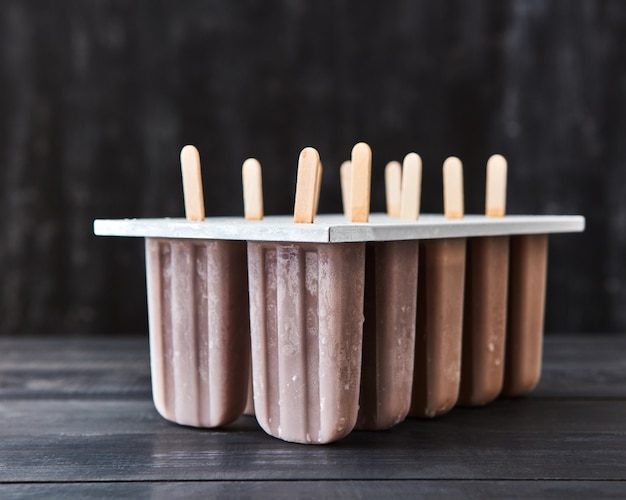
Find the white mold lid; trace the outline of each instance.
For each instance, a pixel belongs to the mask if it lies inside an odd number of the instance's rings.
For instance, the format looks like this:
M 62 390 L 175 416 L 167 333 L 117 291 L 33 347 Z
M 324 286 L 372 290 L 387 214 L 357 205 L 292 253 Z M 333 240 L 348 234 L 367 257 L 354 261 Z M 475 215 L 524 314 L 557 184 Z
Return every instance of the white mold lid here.
M 375 241 L 413 240 L 508 235 L 582 232 L 585 227 L 585 217 L 576 215 L 541 215 L 537 216 L 519 215 L 509 215 L 499 218 L 489 218 L 483 215 L 467 215 L 461 219 L 447 219 L 442 215 L 424 214 L 416 221 L 405 221 L 382 214 L 371 214 L 368 223 L 351 223 L 342 215 L 317 215 L 313 224 L 295 224 L 292 216 L 266 216 L 262 221 L 249 221 L 239 217 L 210 217 L 201 222 L 191 222 L 181 218 L 154 218 L 106 220 L 100 219 L 94 221 L 94 233 L 99 236 L 110 236 L 226 240 L 328 243 Z

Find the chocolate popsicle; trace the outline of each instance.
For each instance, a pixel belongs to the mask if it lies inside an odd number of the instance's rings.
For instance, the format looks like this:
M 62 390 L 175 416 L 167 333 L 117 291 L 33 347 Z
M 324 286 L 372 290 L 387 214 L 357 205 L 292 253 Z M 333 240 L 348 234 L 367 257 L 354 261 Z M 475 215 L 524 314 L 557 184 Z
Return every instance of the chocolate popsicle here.
M 357 418 L 361 359 L 365 249 L 365 243 L 289 243 L 248 241 L 254 400 L 257 421 L 268 434 L 286 441 L 318 444 L 331 442 L 346 436 L 353 428 Z M 300 155 L 294 217 L 295 223 L 313 223 L 317 194 L 318 178 L 321 170 L 318 152 L 311 148 L 305 148 Z M 351 214 L 368 219 L 369 195 L 366 208 L 360 188 L 369 183 L 368 145 L 357 145 L 353 151 L 352 176 L 367 176 L 365 182 L 361 179 L 351 197 Z
M 146 238 L 146 265 L 153 397 L 156 408 L 164 418 L 180 424 L 201 427 L 215 427 L 230 423 L 241 415 L 246 405 L 249 373 L 250 342 L 248 332 L 248 304 L 245 243 L 228 241 Z M 200 222 L 204 217 L 199 154 L 193 146 L 186 146 L 181 153 L 181 161 L 187 219 Z
M 366 243 L 365 295 L 365 318 L 363 334 L 363 356 L 358 420 L 355 428 L 363 430 L 380 430 L 389 428 L 404 420 L 410 408 L 413 375 L 415 324 L 419 242 L 415 240 Z M 394 212 L 396 206 L 403 220 L 418 220 L 421 180 L 421 160 L 417 154 L 411 153 L 405 157 L 402 178 L 402 189 L 387 189 L 387 206 Z M 385 176 L 393 183 L 395 176 Z M 391 163 L 386 172 L 396 167 Z M 392 198 L 399 194 L 399 201 Z
M 431 418 L 447 412 L 456 404 L 459 390 L 462 335 L 466 244 L 466 238 L 443 238 L 445 239 L 423 240 L 420 244 L 419 279 L 418 284 L 414 375 L 412 401 L 409 416 Z M 444 163 L 443 169 L 444 185 L 444 210 L 446 218 L 462 218 L 464 214 L 462 165 L 458 158 L 450 157 Z
M 501 392 L 504 373 L 504 351 L 506 328 L 509 267 L 509 236 L 472 237 L 468 239 L 463 342 L 459 404 L 463 406 L 479 406 L 484 405 L 496 398 Z M 501 155 L 492 155 L 487 164 L 486 201 L 486 217 L 501 217 L 505 216 L 506 196 L 506 178 L 507 162 Z
M 531 234 L 511 236 L 508 315 L 505 354 L 505 364 L 503 394 L 509 396 L 516 396 L 524 394 L 534 389 L 538 383 L 541 375 L 544 311 L 545 306 L 548 242 L 548 234 Z

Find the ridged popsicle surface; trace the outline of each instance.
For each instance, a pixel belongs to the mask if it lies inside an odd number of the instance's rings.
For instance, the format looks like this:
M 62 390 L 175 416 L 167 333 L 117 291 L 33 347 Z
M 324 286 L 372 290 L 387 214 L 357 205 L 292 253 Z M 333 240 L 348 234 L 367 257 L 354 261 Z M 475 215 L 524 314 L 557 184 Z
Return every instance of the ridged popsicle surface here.
M 509 266 L 509 236 L 504 236 L 492 237 L 470 238 L 467 244 L 467 264 L 460 393 L 459 398 L 459 405 L 468 406 L 481 406 L 495 399 L 501 393 L 504 376 L 504 350 L 506 330 Z
M 254 402 L 256 417 L 263 429 L 272 436 L 288 441 L 303 443 L 328 443 L 347 435 L 354 427 L 357 415 L 361 366 L 365 248 L 365 243 L 327 244 L 249 243 L 248 247 Z
M 363 338 L 363 357 L 359 411 L 356 428 L 364 430 L 379 430 L 389 428 L 404 420 L 410 408 L 412 387 L 415 345 L 415 326 L 417 302 L 418 260 L 419 242 L 415 240 L 367 243 L 366 256 L 365 301 L 365 320 Z
M 414 378 L 412 400 L 409 416 L 430 418 L 446 413 L 457 403 L 459 390 L 463 319 L 466 246 L 466 238 L 427 240 L 420 242 L 420 260 L 417 305 Z
M 505 368 L 503 394 L 510 396 L 522 395 L 534 389 L 538 383 L 541 375 L 547 268 L 548 248 L 548 234 L 540 235 L 523 235 L 511 237 L 509 294 L 507 335 L 505 351 Z
M 164 418 L 180 424 L 199 427 L 216 427 L 230 423 L 241 415 L 246 405 L 250 368 L 250 353 L 246 248 L 244 242 L 146 238 L 146 261 L 153 397 L 156 408 Z

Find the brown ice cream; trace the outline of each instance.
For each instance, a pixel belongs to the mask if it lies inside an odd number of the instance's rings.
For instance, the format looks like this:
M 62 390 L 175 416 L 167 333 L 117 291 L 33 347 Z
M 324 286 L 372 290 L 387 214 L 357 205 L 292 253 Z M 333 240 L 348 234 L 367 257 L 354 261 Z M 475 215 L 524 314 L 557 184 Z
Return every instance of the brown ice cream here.
M 337 244 L 248 242 L 248 263 L 250 286 L 250 311 L 252 346 L 254 401 L 256 417 L 263 429 L 271 435 L 287 441 L 303 443 L 327 443 L 341 438 L 352 430 L 357 418 L 361 364 L 365 253 L 365 243 L 347 243 Z
M 503 394 L 511 396 L 520 395 L 532 391 L 539 381 L 541 370 L 547 263 L 548 235 L 544 234 L 512 236 L 511 241 L 508 316 Z
M 508 288 L 509 244 L 509 236 L 471 238 L 468 241 L 467 264 L 461 378 L 459 404 L 466 406 L 478 406 L 486 404 L 498 396 L 502 388 L 504 369 L 504 348 L 506 329 L 506 319 Z
M 215 427 L 230 423 L 241 415 L 246 405 L 250 365 L 250 348 L 248 314 L 248 293 L 246 267 L 246 246 L 244 242 L 146 238 L 146 261 L 153 396 L 156 408 L 163 417 L 176 423 L 199 427 Z
M 467 268 L 461 378 L 459 404 L 467 406 L 481 406 L 495 399 L 501 391 L 503 379 L 508 287 L 509 243 L 509 236 L 473 237 L 468 240 Z M 487 163 L 485 213 L 488 218 L 503 218 L 506 211 L 506 193 L 507 161 L 502 155 L 496 154 L 490 157 Z
M 417 282 L 418 278 L 418 240 L 367 243 L 366 256 L 365 299 L 365 319 L 363 335 L 363 360 L 357 429 L 377 430 L 389 428 L 405 419 L 409 410 L 412 390 Z
M 434 417 L 449 411 L 456 403 L 458 398 L 460 374 L 466 246 L 466 238 L 425 240 L 420 243 L 420 256 L 417 304 L 414 377 L 412 399 L 409 417 Z

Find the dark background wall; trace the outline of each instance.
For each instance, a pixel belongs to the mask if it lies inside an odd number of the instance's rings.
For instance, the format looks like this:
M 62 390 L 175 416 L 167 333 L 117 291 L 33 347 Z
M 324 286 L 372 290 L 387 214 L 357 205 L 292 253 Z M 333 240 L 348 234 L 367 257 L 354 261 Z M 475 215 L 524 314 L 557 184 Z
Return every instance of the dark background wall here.
M 398 0 L 379 2 L 238 1 L 0 0 L 0 334 L 74 333 L 79 334 L 143 332 L 147 330 L 142 240 L 94 238 L 92 219 L 183 215 L 178 158 L 181 145 L 195 143 L 202 156 L 207 214 L 241 215 L 240 166 L 247 157 L 256 156 L 263 164 L 267 214 L 291 212 L 299 149 L 310 144 L 319 149 L 325 168 L 320 205 L 321 212 L 340 211 L 339 166 L 358 140 L 368 141 L 373 149 L 372 211 L 384 210 L 383 168 L 386 162 L 416 150 L 424 159 L 423 212 L 442 212 L 441 165 L 446 156 L 456 154 L 464 161 L 467 212 L 483 211 L 485 161 L 495 151 L 509 158 L 509 213 L 586 215 L 588 227 L 584 234 L 552 236 L 546 326 L 547 331 L 626 331 L 626 4 L 622 1 L 462 1 Z

